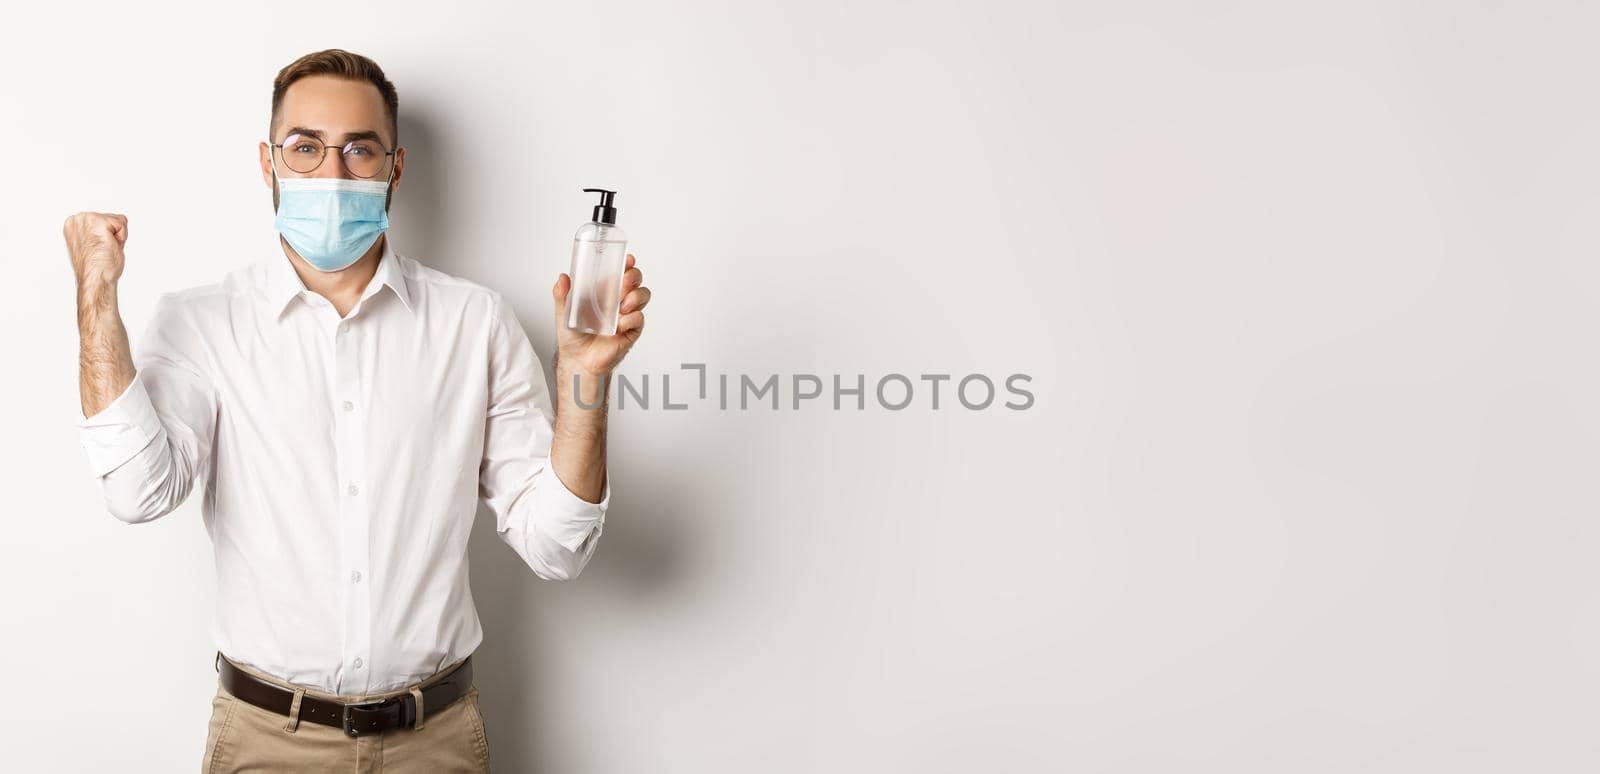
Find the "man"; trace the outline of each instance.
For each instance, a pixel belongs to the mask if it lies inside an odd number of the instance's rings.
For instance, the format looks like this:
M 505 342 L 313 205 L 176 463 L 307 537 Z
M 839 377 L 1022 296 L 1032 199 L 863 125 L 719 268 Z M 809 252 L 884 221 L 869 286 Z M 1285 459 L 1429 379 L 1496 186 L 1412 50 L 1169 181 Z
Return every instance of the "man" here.
M 479 498 L 494 512 L 498 534 L 541 579 L 575 579 L 595 552 L 608 504 L 605 383 L 641 332 L 650 293 L 629 254 L 617 336 L 579 334 L 561 323 L 572 279 L 562 272 L 553 287 L 558 344 L 554 406 L 531 343 L 502 294 L 396 253 L 386 236 L 388 204 L 403 177 L 405 150 L 397 144 L 397 93 L 375 62 L 349 52 L 328 49 L 285 66 L 274 82 L 270 137 L 259 149 L 262 178 L 272 190 L 279 244 L 250 250 L 262 257 L 213 283 L 164 294 L 134 358 L 116 304 L 130 224 L 121 214 L 78 213 L 63 229 L 77 280 L 81 351 L 82 440 L 111 514 L 130 524 L 157 520 L 184 501 L 197 481 L 205 481 L 202 516 L 214 547 L 219 592 L 215 623 L 218 683 L 203 761 L 205 771 L 488 771 L 488 748 L 468 658 L 483 637 L 468 581 L 468 538 Z

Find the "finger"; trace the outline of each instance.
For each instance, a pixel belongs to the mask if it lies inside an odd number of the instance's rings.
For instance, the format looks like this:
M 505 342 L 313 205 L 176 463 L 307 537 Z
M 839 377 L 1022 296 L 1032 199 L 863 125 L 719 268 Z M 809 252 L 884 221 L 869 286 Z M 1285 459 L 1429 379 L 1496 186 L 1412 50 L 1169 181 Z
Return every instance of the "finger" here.
M 629 336 L 630 340 L 637 338 L 637 333 L 642 331 L 644 323 L 644 315 L 642 311 L 634 311 L 619 318 L 616 334 L 620 335 L 633 333 Z
M 639 287 L 642 283 L 642 270 L 635 268 L 629 268 L 624 272 L 622 287 L 625 292 L 630 289 Z
M 630 268 L 634 266 L 635 262 L 635 256 L 629 252 L 626 256 L 625 268 Z
M 649 301 L 651 297 L 651 293 L 648 288 L 640 287 L 627 294 L 620 309 L 623 314 L 638 310 L 642 310 Z
M 565 304 L 570 288 L 570 279 L 568 274 L 563 272 L 559 274 L 552 288 L 552 296 L 558 316 L 564 315 Z
M 123 244 L 126 227 L 125 222 L 119 222 L 112 217 L 108 216 L 97 219 L 93 225 L 93 233 L 98 237 L 111 239 L 119 245 Z

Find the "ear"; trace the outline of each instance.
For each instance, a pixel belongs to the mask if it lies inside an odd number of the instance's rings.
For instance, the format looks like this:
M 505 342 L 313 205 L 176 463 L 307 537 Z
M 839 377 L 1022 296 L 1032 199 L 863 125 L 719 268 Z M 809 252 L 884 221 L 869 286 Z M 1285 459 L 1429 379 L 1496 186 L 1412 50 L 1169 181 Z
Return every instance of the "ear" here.
M 258 149 L 259 163 L 262 177 L 264 184 L 270 188 L 274 187 L 274 183 L 275 175 L 272 163 L 272 149 L 266 142 L 260 142 Z
M 391 183 L 391 192 L 398 189 L 403 174 L 403 170 L 406 153 L 406 149 L 402 146 L 395 149 L 393 176 Z

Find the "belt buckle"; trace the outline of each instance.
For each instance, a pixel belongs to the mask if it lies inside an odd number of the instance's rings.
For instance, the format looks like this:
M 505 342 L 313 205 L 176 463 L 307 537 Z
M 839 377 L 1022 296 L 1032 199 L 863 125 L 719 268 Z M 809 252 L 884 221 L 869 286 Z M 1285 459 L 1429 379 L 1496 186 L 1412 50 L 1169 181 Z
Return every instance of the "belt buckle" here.
M 382 707 L 391 704 L 400 704 L 400 722 L 397 727 L 404 727 L 408 722 L 405 717 L 405 710 L 406 704 L 404 700 L 408 695 L 403 694 L 386 699 L 343 705 L 341 718 L 343 729 L 347 736 L 354 737 L 373 731 L 364 732 L 355 727 L 355 720 L 352 716 L 352 710 L 363 710 Z

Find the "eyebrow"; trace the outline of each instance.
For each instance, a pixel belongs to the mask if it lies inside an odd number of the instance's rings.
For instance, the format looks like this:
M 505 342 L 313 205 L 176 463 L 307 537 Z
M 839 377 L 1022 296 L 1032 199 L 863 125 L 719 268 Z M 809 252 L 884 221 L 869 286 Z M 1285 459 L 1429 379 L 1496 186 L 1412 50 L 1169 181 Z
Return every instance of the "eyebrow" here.
M 369 139 L 382 143 L 382 139 L 378 132 L 371 130 L 362 130 L 364 131 L 350 132 L 345 134 L 341 140 L 346 143 L 358 140 Z M 313 137 L 321 141 L 326 142 L 325 134 L 319 130 L 296 126 L 289 129 L 285 135 L 285 139 L 296 134 Z

